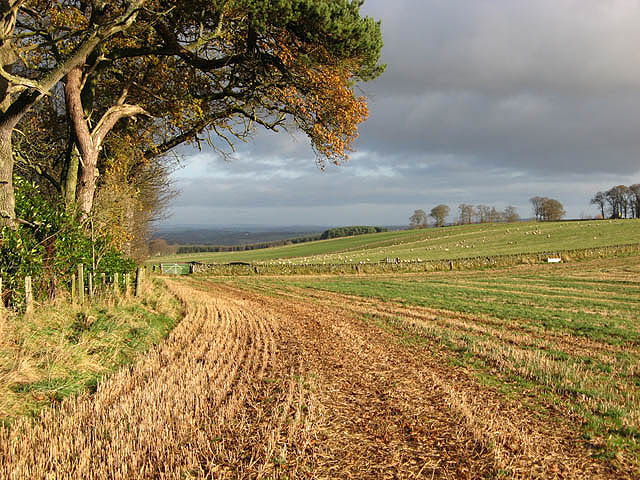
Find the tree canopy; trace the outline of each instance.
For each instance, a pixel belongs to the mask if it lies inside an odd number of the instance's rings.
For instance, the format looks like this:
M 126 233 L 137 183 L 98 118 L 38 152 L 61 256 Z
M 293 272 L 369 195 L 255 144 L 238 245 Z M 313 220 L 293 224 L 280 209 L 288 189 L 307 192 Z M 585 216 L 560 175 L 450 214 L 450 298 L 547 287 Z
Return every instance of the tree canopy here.
M 555 199 L 544 197 L 535 196 L 530 199 L 533 211 L 537 221 L 557 221 L 562 219 L 566 214 L 562 203 Z
M 158 169 L 166 153 L 182 143 L 207 144 L 224 155 L 234 151 L 235 143 L 252 135 L 258 126 L 269 130 L 298 129 L 306 133 L 322 167 L 328 162 L 339 163 L 348 159 L 360 123 L 368 117 L 366 99 L 355 92 L 357 83 L 378 77 L 385 67 L 379 63 L 382 41 L 379 21 L 360 15 L 361 0 L 148 0 L 88 1 L 8 0 L 0 3 L 0 92 L 3 99 L 0 120 L 0 224 L 15 227 L 13 180 L 14 160 L 25 157 L 29 174 L 59 194 L 69 208 L 76 208 L 86 217 L 95 214 L 94 206 L 102 188 L 124 189 L 143 209 L 140 191 L 161 185 L 162 168 Z M 126 218 L 135 217 L 135 209 L 122 213 Z
M 427 225 L 427 215 L 425 211 L 421 209 L 413 211 L 415 212 L 410 216 L 410 221 L 409 228 L 425 228 Z
M 344 237 L 375 233 L 386 232 L 387 230 L 386 228 L 377 226 L 343 226 L 345 227 L 340 227 L 329 229 L 325 231 L 320 235 L 319 239 L 327 239 Z
M 447 205 L 441 204 L 431 209 L 430 216 L 434 219 L 436 227 L 441 227 L 445 225 L 446 217 L 450 214 L 450 209 Z

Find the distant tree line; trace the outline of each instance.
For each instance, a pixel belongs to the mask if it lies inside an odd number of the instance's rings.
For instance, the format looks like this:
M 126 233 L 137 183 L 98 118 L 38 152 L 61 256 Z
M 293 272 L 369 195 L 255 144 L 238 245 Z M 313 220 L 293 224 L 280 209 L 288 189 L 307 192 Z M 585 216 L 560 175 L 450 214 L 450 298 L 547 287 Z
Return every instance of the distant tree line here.
M 230 246 L 214 245 L 195 245 L 181 246 L 177 248 L 177 254 L 212 252 L 229 252 L 246 251 L 269 248 L 309 242 L 321 239 L 321 235 L 313 235 L 315 236 L 310 236 L 281 240 L 243 245 Z
M 600 191 L 595 194 L 590 203 L 597 206 L 600 211 L 601 218 L 611 218 L 615 219 L 630 218 L 640 218 L 640 184 L 635 184 L 630 186 L 621 185 L 615 186 L 606 191 Z
M 459 216 L 458 220 L 458 224 L 484 223 L 498 223 L 502 222 L 511 223 L 518 221 L 520 217 L 517 211 L 516 207 L 510 205 L 503 210 L 499 210 L 494 206 L 492 206 L 481 204 L 474 206 L 474 205 L 462 203 L 458 207 Z
M 343 237 L 374 233 L 386 232 L 388 229 L 383 227 L 373 226 L 344 226 L 346 227 L 341 227 L 329 229 L 325 231 L 320 235 L 320 239 L 326 239 Z
M 535 196 L 530 199 L 530 203 L 532 204 L 532 208 L 536 221 L 557 221 L 562 219 L 566 214 L 562 203 L 555 199 L 545 197 Z
M 375 226 L 348 226 L 329 229 L 320 234 L 279 240 L 242 245 L 231 246 L 225 245 L 185 245 L 181 246 L 173 245 L 168 245 L 164 239 L 154 239 L 149 242 L 149 248 L 152 256 L 160 255 L 179 254 L 201 253 L 206 252 L 229 252 L 248 251 L 290 245 L 303 243 L 325 239 L 335 238 L 373 233 L 387 232 L 387 228 Z
M 517 222 L 520 218 L 515 207 L 511 206 L 506 207 L 503 211 L 499 211 L 495 207 L 484 205 L 475 205 L 462 203 L 458 207 L 459 213 L 457 223 L 461 225 L 465 224 L 480 223 Z M 409 228 L 425 228 L 429 225 L 428 218 L 433 218 L 433 226 L 438 227 L 443 227 L 446 223 L 446 219 L 450 213 L 450 209 L 447 205 L 441 204 L 431 209 L 429 215 L 422 209 L 415 210 L 413 214 L 410 218 Z

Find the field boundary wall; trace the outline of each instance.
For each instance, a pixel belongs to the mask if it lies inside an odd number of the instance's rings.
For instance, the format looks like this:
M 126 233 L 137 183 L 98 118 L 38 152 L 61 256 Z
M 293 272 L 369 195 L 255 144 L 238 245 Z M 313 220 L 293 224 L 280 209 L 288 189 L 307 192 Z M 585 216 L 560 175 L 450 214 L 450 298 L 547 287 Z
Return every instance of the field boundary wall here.
M 223 264 L 190 262 L 192 274 L 229 276 L 272 275 L 359 274 L 392 273 L 412 273 L 454 270 L 471 270 L 546 263 L 549 258 L 561 258 L 563 262 L 568 262 L 586 259 L 601 258 L 636 254 L 640 254 L 640 243 L 578 249 L 486 256 L 480 256 L 452 259 L 430 260 L 412 260 L 388 259 L 378 262 L 370 262 L 330 264 L 301 264 L 284 262 L 280 264 Z

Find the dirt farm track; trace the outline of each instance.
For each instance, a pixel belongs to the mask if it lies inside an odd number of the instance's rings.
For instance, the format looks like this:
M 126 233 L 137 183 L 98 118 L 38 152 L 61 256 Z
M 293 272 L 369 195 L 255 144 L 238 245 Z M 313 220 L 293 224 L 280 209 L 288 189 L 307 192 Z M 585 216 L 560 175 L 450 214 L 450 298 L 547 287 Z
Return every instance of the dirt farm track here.
M 168 287 L 184 302 L 186 316 L 165 341 L 136 364 L 103 382 L 96 393 L 65 401 L 61 408 L 46 411 L 39 422 L 24 421 L 0 439 L 0 479 L 277 479 L 546 478 L 634 478 L 593 457 L 568 413 L 557 409 L 554 418 L 545 421 L 517 400 L 513 400 L 476 381 L 465 367 L 447 361 L 442 352 L 419 345 L 404 344 L 379 325 L 353 312 L 383 314 L 388 309 L 383 302 L 355 303 L 346 309 L 344 297 L 333 293 L 313 302 L 293 292 L 287 296 L 268 296 L 218 284 L 172 279 Z M 430 314 L 416 310 L 413 317 Z

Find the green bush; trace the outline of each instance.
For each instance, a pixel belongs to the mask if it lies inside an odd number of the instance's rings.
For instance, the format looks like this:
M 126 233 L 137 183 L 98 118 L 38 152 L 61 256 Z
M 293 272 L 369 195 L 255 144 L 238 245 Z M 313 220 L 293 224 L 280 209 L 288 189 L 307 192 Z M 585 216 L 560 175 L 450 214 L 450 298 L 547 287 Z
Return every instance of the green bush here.
M 59 203 L 51 202 L 41 193 L 36 185 L 20 177 L 16 177 L 14 184 L 16 191 L 16 217 L 20 220 L 17 229 L 4 228 L 0 235 L 0 275 L 3 280 L 3 289 L 7 300 L 15 306 L 21 305 L 23 299 L 24 277 L 30 274 L 34 279 L 35 293 L 42 296 L 53 290 L 52 286 L 66 285 L 79 262 L 85 264 L 87 272 L 91 272 L 95 258 L 95 273 L 123 273 L 131 271 L 135 268 L 135 261 L 124 258 L 121 253 L 111 247 L 109 235 L 98 236 L 92 239 L 86 222 L 81 222 L 73 212 L 69 212 Z

